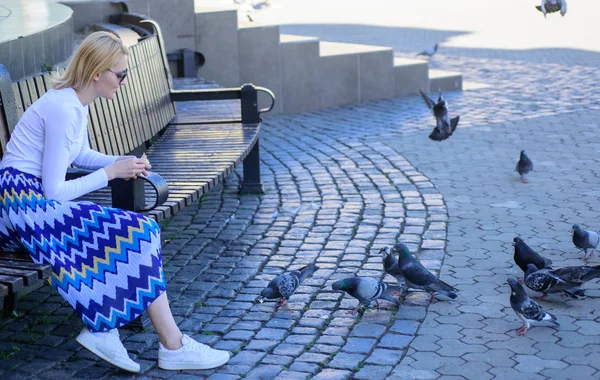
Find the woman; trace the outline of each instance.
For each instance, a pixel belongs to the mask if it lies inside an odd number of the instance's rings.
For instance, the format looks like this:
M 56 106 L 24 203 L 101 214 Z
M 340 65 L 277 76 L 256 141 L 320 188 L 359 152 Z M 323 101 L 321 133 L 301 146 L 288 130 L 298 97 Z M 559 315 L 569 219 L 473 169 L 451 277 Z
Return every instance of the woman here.
M 0 249 L 8 251 L 26 247 L 35 263 L 48 263 L 53 267 L 52 285 L 70 304 L 86 325 L 76 340 L 99 357 L 127 371 L 139 372 L 140 365 L 132 360 L 120 340 L 117 328 L 128 323 L 146 310 L 159 336 L 158 367 L 165 369 L 205 369 L 217 367 L 227 362 L 230 356 L 227 351 L 214 350 L 181 333 L 173 318 L 167 298 L 165 278 L 162 267 L 160 229 L 155 221 L 138 213 L 102 206 L 89 202 L 72 202 L 76 198 L 106 186 L 111 179 L 148 175 L 149 163 L 133 156 L 115 156 L 105 155 L 90 149 L 87 131 L 88 105 L 100 96 L 111 100 L 127 78 L 128 50 L 117 36 L 106 32 L 94 32 L 82 42 L 63 75 L 55 81 L 53 88 L 28 108 L 13 131 L 0 166 L 1 213 L 0 218 Z M 67 169 L 72 162 L 77 166 L 96 170 L 90 174 L 74 180 L 64 180 Z

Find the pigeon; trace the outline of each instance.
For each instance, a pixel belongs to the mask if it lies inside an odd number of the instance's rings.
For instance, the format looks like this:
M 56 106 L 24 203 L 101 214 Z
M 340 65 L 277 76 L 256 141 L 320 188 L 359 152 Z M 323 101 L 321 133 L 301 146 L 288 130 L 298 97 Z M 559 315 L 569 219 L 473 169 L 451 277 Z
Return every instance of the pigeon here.
M 520 175 L 523 183 L 527 183 L 527 180 L 525 178 L 525 174 L 528 174 L 532 169 L 533 171 L 533 163 L 529 157 L 526 154 L 525 150 L 521 150 L 520 155 L 519 161 L 517 163 L 515 169 Z
M 398 243 L 392 249 L 392 253 L 398 252 L 398 266 L 409 288 L 420 289 L 430 293 L 430 301 L 433 300 L 435 293 L 440 293 L 450 298 L 455 299 L 457 296 L 457 289 L 440 280 L 417 261 L 411 254 L 407 246 L 401 243 Z
M 542 0 L 541 6 L 534 6 L 545 15 L 543 16 L 546 17 L 546 13 L 554 13 L 560 11 L 561 17 L 565 15 L 567 11 L 567 7 L 566 0 Z
M 527 272 L 527 265 L 531 263 L 535 265 L 539 269 L 544 269 L 546 268 L 551 269 L 552 261 L 548 259 L 541 256 L 527 245 L 521 238 L 517 237 L 513 238 L 514 254 L 514 262 L 520 267 L 523 272 Z
M 415 55 L 418 56 L 425 56 L 430 57 L 434 55 L 437 51 L 439 46 L 437 42 L 433 47 L 426 49 Z
M 394 303 L 400 308 L 400 302 L 391 296 L 391 292 L 401 290 L 395 286 L 390 286 L 380 281 L 371 278 L 361 277 L 354 277 L 352 278 L 346 278 L 335 282 L 332 285 L 333 290 L 341 290 L 346 292 L 351 296 L 359 300 L 359 305 L 354 310 L 348 311 L 352 314 L 356 314 L 362 305 L 368 306 L 373 301 L 375 301 L 379 310 L 379 304 L 378 299 L 384 299 Z
M 396 279 L 401 291 L 397 294 L 401 294 L 405 292 L 407 287 L 406 282 L 398 265 L 398 260 L 392 255 L 389 247 L 385 247 L 378 252 L 384 255 L 383 259 L 383 263 L 384 271 Z M 396 295 L 396 293 L 392 294 Z
M 449 120 L 447 103 L 443 98 L 442 92 L 440 90 L 437 102 L 427 96 L 423 91 L 419 90 L 420 93 L 428 108 L 431 109 L 436 119 L 436 126 L 428 137 L 434 141 L 441 141 L 446 139 L 452 135 L 456 129 L 460 118 L 459 115 Z
M 597 232 L 585 230 L 581 229 L 577 224 L 573 224 L 571 232 L 572 232 L 572 240 L 575 246 L 583 250 L 584 250 L 584 260 L 586 261 L 590 259 L 594 255 L 594 251 L 598 246 L 600 242 L 600 236 Z M 589 256 L 587 254 L 587 249 L 592 249 L 592 250 Z
M 584 283 L 593 279 L 600 278 L 600 264 L 595 266 L 574 266 L 561 268 L 551 271 L 551 273 L 568 282 L 580 286 L 584 284 Z
M 525 334 L 532 323 L 546 321 L 556 326 L 560 326 L 555 316 L 549 313 L 545 312 L 543 308 L 537 303 L 528 297 L 523 287 L 515 277 L 509 276 L 506 281 L 511 287 L 510 303 L 512 308 L 518 317 L 523 320 L 524 324 L 517 331 L 517 335 L 525 335 Z
M 570 277 L 577 277 L 577 273 L 583 274 L 588 272 L 579 268 L 586 268 L 584 267 L 568 267 L 557 270 L 543 269 L 538 269 L 534 264 L 529 263 L 525 275 L 525 285 L 532 290 L 543 293 L 543 295 L 538 299 L 542 300 L 546 298 L 548 294 L 561 293 L 575 299 L 579 299 L 585 296 L 585 292 L 577 287 L 584 283 L 581 280 L 577 283 L 572 282 L 567 278 L 563 278 L 555 272 L 565 269 L 567 269 L 566 274 L 573 272 L 575 275 Z M 596 272 L 600 277 L 600 269 Z M 591 269 L 594 271 L 593 267 L 586 267 Z M 595 278 L 593 276 L 588 279 Z
M 265 298 L 270 299 L 278 298 L 277 307 L 285 305 L 290 296 L 294 293 L 303 280 L 310 276 L 320 268 L 314 264 L 310 264 L 297 270 L 286 272 L 276 277 L 270 281 L 266 288 L 262 291 L 258 301 L 262 303 Z

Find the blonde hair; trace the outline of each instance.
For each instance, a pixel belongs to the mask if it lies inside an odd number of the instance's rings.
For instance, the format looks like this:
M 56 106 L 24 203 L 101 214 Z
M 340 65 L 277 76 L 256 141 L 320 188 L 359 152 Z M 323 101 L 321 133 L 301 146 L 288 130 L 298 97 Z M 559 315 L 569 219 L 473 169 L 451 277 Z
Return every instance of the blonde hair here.
M 123 55 L 128 55 L 129 51 L 119 37 L 112 33 L 103 31 L 98 31 L 91 34 L 84 39 L 76 51 L 62 76 L 53 79 L 53 88 L 56 89 L 71 87 L 78 91 L 86 88 L 92 84 L 94 76 L 99 73 L 111 68 Z

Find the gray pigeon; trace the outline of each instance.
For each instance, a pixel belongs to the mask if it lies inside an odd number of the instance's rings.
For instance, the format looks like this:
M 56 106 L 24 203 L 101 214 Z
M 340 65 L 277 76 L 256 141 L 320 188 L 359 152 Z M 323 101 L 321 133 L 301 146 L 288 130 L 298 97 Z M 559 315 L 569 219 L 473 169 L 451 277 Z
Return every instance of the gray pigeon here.
M 430 57 L 434 55 L 437 52 L 439 45 L 437 42 L 433 47 L 426 49 L 415 55 L 418 56 L 425 56 Z
M 581 229 L 576 223 L 572 227 L 572 240 L 575 246 L 583 250 L 584 250 L 584 260 L 586 261 L 590 259 L 594 255 L 594 251 L 600 243 L 600 236 L 597 232 L 586 230 Z M 592 249 L 592 250 L 589 256 L 587 254 L 587 249 Z
M 524 174 L 528 174 L 532 169 L 533 171 L 533 163 L 526 154 L 525 150 L 521 150 L 520 155 L 519 161 L 517 163 L 515 169 L 520 175 L 523 183 L 527 183 L 527 181 Z
M 526 272 L 528 264 L 533 263 L 538 269 L 551 268 L 552 261 L 548 259 L 543 257 L 536 252 L 532 249 L 519 237 L 515 237 L 513 240 L 514 252 L 514 262 L 520 267 L 523 272 Z
M 541 5 L 534 7 L 543 13 L 545 18 L 547 13 L 551 13 L 560 12 L 561 16 L 565 15 L 567 11 L 567 7 L 566 0 L 542 0 Z
M 397 251 L 398 255 L 398 266 L 406 282 L 406 285 L 410 288 L 423 290 L 431 294 L 430 300 L 433 300 L 435 293 L 440 293 L 450 298 L 455 299 L 457 296 L 457 289 L 440 280 L 417 261 L 411 254 L 407 246 L 401 243 L 398 243 L 392 249 L 392 254 Z
M 258 301 L 262 303 L 265 298 L 270 299 L 278 298 L 277 307 L 285 305 L 290 296 L 294 293 L 303 280 L 310 276 L 320 268 L 314 264 L 310 264 L 297 270 L 286 272 L 276 277 L 270 281 L 266 288 L 262 291 Z
M 407 289 L 406 282 L 398 265 L 398 260 L 393 256 L 389 247 L 385 247 L 378 251 L 384 255 L 383 259 L 383 263 L 384 271 L 396 279 L 399 287 L 402 290 L 398 293 L 394 293 L 393 295 L 405 293 Z
M 456 129 L 460 118 L 459 115 L 449 120 L 447 103 L 443 98 L 442 92 L 440 90 L 437 102 L 427 96 L 423 91 L 419 90 L 421 96 L 429 109 L 431 109 L 436 120 L 436 126 L 430 134 L 429 138 L 434 141 L 441 141 L 446 139 L 452 135 Z
M 585 268 L 583 267 L 572 267 L 562 268 L 558 270 L 544 269 L 538 269 L 534 264 L 530 263 L 526 272 L 525 273 L 525 285 L 532 290 L 543 293 L 543 295 L 538 299 L 542 300 L 546 298 L 548 294 L 561 293 L 575 299 L 579 299 L 586 296 L 584 290 L 577 288 L 584 282 L 575 283 L 571 282 L 565 278 L 561 278 L 561 276 L 555 273 L 563 269 L 568 269 L 568 273 L 572 272 L 582 272 L 578 268 Z M 597 271 L 599 276 L 600 275 L 600 271 Z
M 545 312 L 543 308 L 537 303 L 528 297 L 523 287 L 515 277 L 509 276 L 506 281 L 511 287 L 510 303 L 512 308 L 516 314 L 524 323 L 517 331 L 517 335 L 524 335 L 530 327 L 532 323 L 546 321 L 556 326 L 560 326 L 555 316 L 549 313 Z
M 379 310 L 379 304 L 378 299 L 384 299 L 394 303 L 400 308 L 400 302 L 391 296 L 391 292 L 401 290 L 395 286 L 390 286 L 380 281 L 371 278 L 361 277 L 353 277 L 351 278 L 346 278 L 335 282 L 332 285 L 333 290 L 339 290 L 347 292 L 351 296 L 359 300 L 359 304 L 356 309 L 349 311 L 350 313 L 354 314 L 358 312 L 359 308 L 363 305 L 368 306 L 373 301 L 375 301 Z

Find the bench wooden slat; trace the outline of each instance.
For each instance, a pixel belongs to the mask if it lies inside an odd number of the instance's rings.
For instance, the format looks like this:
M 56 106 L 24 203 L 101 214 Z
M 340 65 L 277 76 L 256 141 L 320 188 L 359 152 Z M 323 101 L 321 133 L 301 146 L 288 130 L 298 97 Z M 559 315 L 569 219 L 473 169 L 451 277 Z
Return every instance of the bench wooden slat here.
M 10 293 L 15 293 L 24 288 L 24 282 L 23 278 L 19 276 L 15 276 L 7 275 L 0 274 L 0 284 L 2 284 L 8 287 Z
M 28 269 L 4 267 L 0 265 L 0 275 L 12 276 L 17 277 L 21 277 L 23 280 L 25 286 L 29 286 L 40 281 L 38 276 L 38 272 Z
M 16 111 L 18 115 L 18 119 L 20 119 L 23 114 L 25 110 L 19 87 L 19 84 L 16 82 L 12 84 L 15 101 L 16 107 Z M 14 131 L 14 126 L 10 125 L 9 126 L 10 132 Z
M 36 264 L 32 262 L 19 261 L 0 259 L 0 268 L 6 268 L 25 269 L 34 270 L 37 274 L 38 278 L 43 279 L 48 278 L 52 273 L 52 267 L 49 265 L 42 265 Z

